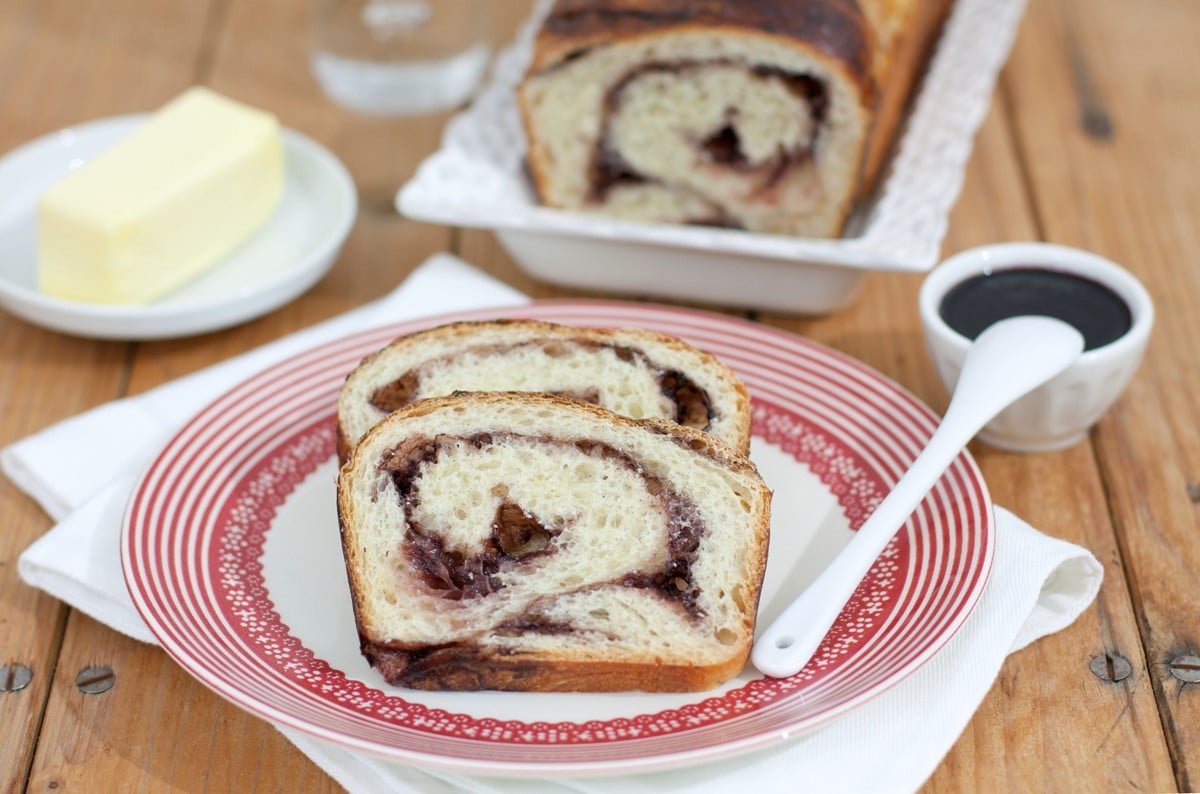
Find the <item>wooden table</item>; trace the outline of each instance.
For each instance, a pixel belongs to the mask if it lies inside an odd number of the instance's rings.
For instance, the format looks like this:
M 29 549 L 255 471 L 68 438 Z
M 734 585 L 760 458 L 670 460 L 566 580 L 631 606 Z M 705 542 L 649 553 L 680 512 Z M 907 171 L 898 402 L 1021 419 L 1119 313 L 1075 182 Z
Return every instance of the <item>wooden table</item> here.
M 973 446 L 995 499 L 1047 532 L 1091 549 L 1105 567 L 1104 587 L 1094 606 L 1069 628 L 1012 656 L 964 734 L 926 786 L 931 791 L 1184 791 L 1200 789 L 1200 686 L 1183 682 L 1171 661 L 1200 654 L 1200 352 L 1200 133 L 1200 6 L 1192 0 L 1032 0 L 975 149 L 942 253 L 995 241 L 1041 239 L 1085 247 L 1125 264 L 1148 284 L 1160 314 L 1147 357 L 1132 386 L 1083 444 L 1053 454 L 1019 455 Z M 308 3 L 302 0 L 6 0 L 0 4 L 0 151 L 77 121 L 156 107 L 192 83 L 202 83 L 277 113 L 284 123 L 323 142 L 346 161 L 362 199 L 358 222 L 335 269 L 306 295 L 265 318 L 225 331 L 177 341 L 131 344 L 72 338 L 0 314 L 0 445 L 113 398 L 136 393 L 349 309 L 391 289 L 432 252 L 449 249 L 532 296 L 568 295 L 524 276 L 488 233 L 424 225 L 400 218 L 391 210 L 392 195 L 435 144 L 446 116 L 381 121 L 344 112 L 323 99 L 307 68 Z M 218 698 L 179 669 L 162 651 L 119 635 L 18 580 L 15 560 L 51 524 L 45 513 L 5 479 L 0 484 L 0 665 L 28 667 L 33 679 L 20 691 L 0 692 L 0 790 L 334 791 L 337 786 L 267 724 Z M 751 315 L 851 354 L 896 380 L 940 412 L 947 402 L 924 351 L 915 308 L 920 276 L 873 274 L 851 308 L 821 318 Z M 102 695 L 83 694 L 75 685 L 78 672 L 93 665 L 111 667 L 117 683 Z M 509 0 L 497 6 L 496 38 L 504 40 L 529 4 Z M 1105 657 L 1128 660 L 1132 674 L 1116 682 L 1101 679 L 1089 667 Z

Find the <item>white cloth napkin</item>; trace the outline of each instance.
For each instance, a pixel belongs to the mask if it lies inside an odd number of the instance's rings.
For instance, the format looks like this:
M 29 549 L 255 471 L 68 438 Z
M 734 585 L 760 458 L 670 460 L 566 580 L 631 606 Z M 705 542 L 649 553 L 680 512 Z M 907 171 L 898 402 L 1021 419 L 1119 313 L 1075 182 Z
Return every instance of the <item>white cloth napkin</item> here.
M 438 254 L 416 269 L 402 285 L 384 298 L 236 357 L 191 374 L 134 397 L 113 401 L 51 426 L 0 450 L 0 466 L 12 481 L 36 500 L 58 523 L 19 557 L 18 573 L 26 581 L 130 636 L 150 643 L 155 640 L 133 609 L 125 588 L 119 553 L 119 539 L 124 507 L 136 479 L 171 435 L 196 413 L 233 386 L 265 368 L 320 343 L 365 329 L 444 312 L 527 303 L 528 298 L 449 254 Z
M 417 768 L 353 754 L 290 729 L 281 729 L 287 738 L 350 792 L 611 792 L 726 792 L 739 788 L 760 792 L 805 790 L 851 792 L 914 791 L 929 777 L 961 732 L 992 684 L 1007 654 L 1072 622 L 1097 594 L 1103 568 L 1086 549 L 1048 537 L 1001 508 L 994 568 L 981 600 L 960 631 L 931 661 L 898 685 L 818 731 L 752 754 L 662 773 L 537 781 L 479 777 Z M 0 467 L 59 523 L 22 553 L 17 566 L 22 579 L 131 637 L 154 642 L 131 603 L 120 567 L 119 536 L 125 503 L 141 470 L 176 429 L 222 392 L 261 369 L 316 344 L 366 328 L 447 311 L 520 304 L 527 298 L 448 254 L 438 254 L 419 268 L 392 294 L 339 317 L 142 394 L 109 403 L 45 429 L 0 450 Z

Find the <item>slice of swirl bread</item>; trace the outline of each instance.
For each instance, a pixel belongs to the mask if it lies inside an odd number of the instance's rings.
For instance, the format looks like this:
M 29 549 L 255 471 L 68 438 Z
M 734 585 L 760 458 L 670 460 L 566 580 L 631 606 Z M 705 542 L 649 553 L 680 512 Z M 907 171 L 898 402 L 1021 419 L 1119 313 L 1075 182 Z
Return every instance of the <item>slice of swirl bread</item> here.
M 711 688 L 741 672 L 749 655 L 767 552 L 771 495 L 751 462 L 735 449 L 709 434 L 665 420 L 632 420 L 593 405 L 546 393 L 467 393 L 418 401 L 389 415 L 362 439 L 338 477 L 338 509 L 344 552 L 362 652 L 389 683 L 419 689 L 551 691 L 693 691 Z
M 337 409 L 339 459 L 344 463 L 357 440 L 391 411 L 422 398 L 462 391 L 537 391 L 554 393 L 597 404 L 632 418 L 665 418 L 708 431 L 747 453 L 750 441 L 750 401 L 746 388 L 733 372 L 715 357 L 673 337 L 640 329 L 606 330 L 574 327 L 527 320 L 452 323 L 402 337 L 366 359 L 349 375 L 341 391 Z

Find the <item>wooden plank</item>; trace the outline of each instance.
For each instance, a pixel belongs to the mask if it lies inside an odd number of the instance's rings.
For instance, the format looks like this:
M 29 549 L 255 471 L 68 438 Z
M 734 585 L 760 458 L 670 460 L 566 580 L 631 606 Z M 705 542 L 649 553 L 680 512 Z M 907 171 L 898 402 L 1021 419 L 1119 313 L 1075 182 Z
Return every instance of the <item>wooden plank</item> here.
M 188 82 L 189 74 L 179 55 L 199 48 L 195 22 L 203 19 L 206 4 L 186 2 L 145 8 L 135 1 L 114 2 L 20 2 L 3 4 L 0 20 L 0 152 L 65 125 L 159 103 Z M 15 564 L 20 553 L 51 525 L 48 516 L 6 480 L 0 482 L 0 509 L 5 528 L 0 541 L 0 664 L 22 664 L 32 669 L 32 684 L 20 692 L 0 695 L 0 724 L 5 725 L 5 741 L 0 742 L 0 791 L 20 791 L 31 766 L 68 611 L 59 602 L 19 582 Z M 0 445 L 8 443 L 120 394 L 127 370 L 128 345 L 72 338 L 35 327 L 6 314 L 0 314 L 0 403 L 6 407 L 0 418 Z
M 135 394 L 357 306 L 388 292 L 429 255 L 450 245 L 449 229 L 400 219 L 391 207 L 394 193 L 437 142 L 448 114 L 404 119 L 369 118 L 340 110 L 322 95 L 308 72 L 309 4 L 306 0 L 242 0 L 221 7 L 208 52 L 202 54 L 200 81 L 232 96 L 276 112 L 284 124 L 317 139 L 342 158 L 359 188 L 360 212 L 348 242 L 332 272 L 298 301 L 238 328 L 188 339 L 140 345 L 133 363 L 128 391 Z M 60 680 L 50 704 L 43 742 L 48 747 L 32 778 L 34 788 L 102 780 L 119 789 L 154 788 L 260 791 L 267 790 L 336 791 L 338 786 L 267 723 L 222 700 L 184 673 L 160 650 L 121 637 L 83 616 L 74 616 L 68 625 L 60 659 Z M 81 667 L 100 662 L 113 666 L 119 685 L 104 695 L 88 697 L 75 692 L 72 678 Z
M 1048 533 L 1090 548 L 1105 566 L 1106 582 L 1095 605 L 1068 629 L 1043 640 L 1008 660 L 997 682 L 959 742 L 927 785 L 929 791 L 1062 789 L 1103 790 L 1130 784 L 1150 791 L 1172 788 L 1171 763 L 1148 682 L 1148 666 L 1138 646 L 1134 611 L 1128 595 L 1114 527 L 1107 510 L 1105 485 L 1088 445 L 1051 455 L 1024 456 L 1002 453 L 977 443 L 972 448 L 996 501 Z M 926 357 L 916 312 L 919 277 L 873 276 L 857 303 L 845 313 L 812 321 L 785 321 L 778 323 L 853 354 L 901 383 L 940 412 L 949 400 Z M 1021 160 L 1009 131 L 1012 125 L 1002 89 L 978 140 L 943 250 L 945 254 L 984 243 L 1038 238 L 1041 219 L 1033 214 Z M 1086 667 L 1093 656 L 1117 649 L 1134 664 L 1134 676 L 1118 686 L 1098 681 Z M 1044 49 L 1026 46 L 1014 53 L 1014 61 L 1043 53 Z M 1040 69 L 1032 69 L 1025 86 L 1038 86 Z M 1022 42 L 1039 26 L 1028 20 L 1022 30 Z M 1033 147 L 1052 131 L 1022 141 Z M 1023 95 L 1010 103 L 1026 114 Z
M 1072 449 L 1031 458 L 980 448 L 975 451 L 996 501 L 1050 534 L 1089 548 L 1105 567 L 1105 582 L 1095 604 L 1067 629 L 1043 639 L 1008 658 L 994 686 L 954 750 L 928 786 L 933 791 L 1125 790 L 1168 791 L 1174 787 L 1170 759 L 1150 686 L 1147 665 L 1137 646 L 1136 623 L 1127 591 L 1103 488 L 1089 444 L 1080 444 Z M 1119 683 L 1103 682 L 1088 669 L 1093 658 L 1119 649 L 1133 666 L 1132 676 Z M 984 758 L 982 767 L 975 765 L 974 758 Z
M 997 683 L 958 743 L 926 786 L 929 791 L 1062 789 L 1103 790 L 1132 781 L 1153 791 L 1172 787 L 1171 770 L 1152 695 L 1143 685 L 1147 670 L 1137 654 L 1136 626 L 1115 547 L 1114 530 L 1106 512 L 1103 486 L 1089 446 L 1038 457 L 1004 454 L 977 443 L 973 448 L 997 503 L 1008 507 L 1044 531 L 1091 548 L 1106 565 L 1107 584 L 1095 607 L 1067 630 L 1037 643 L 1008 660 Z M 899 382 L 940 413 L 949 401 L 926 355 L 916 312 L 920 275 L 871 273 L 860 295 L 849 309 L 822 318 L 760 313 L 758 320 L 792 331 L 851 354 Z M 1013 239 L 1037 239 L 1037 230 L 1010 133 L 1010 119 L 998 102 L 980 133 L 944 247 L 946 254 L 974 245 Z M 550 297 L 575 294 L 529 279 L 488 232 L 463 233 L 463 255 L 533 296 Z M 1099 683 L 1086 667 L 1093 655 L 1115 647 L 1128 648 L 1139 672 L 1124 686 Z M 1094 736 L 1106 737 L 1103 747 L 1094 746 Z
M 1006 454 L 977 443 L 972 448 L 997 503 L 1005 506 L 1048 533 L 1091 549 L 1106 566 L 1106 584 L 1095 606 L 1067 630 L 1043 640 L 1007 661 L 997 682 L 959 742 L 926 786 L 930 791 L 1059 789 L 1104 790 L 1130 781 L 1151 791 L 1172 787 L 1170 764 L 1157 722 L 1156 706 L 1145 685 L 1146 667 L 1138 652 L 1134 618 L 1117 555 L 1114 529 L 1107 515 L 1104 488 L 1088 445 L 1052 455 L 1026 456 Z M 940 413 L 949 400 L 925 354 L 915 307 L 920 277 L 872 276 L 858 302 L 846 313 L 813 321 L 780 323 L 855 355 L 900 382 Z M 1009 132 L 1010 121 L 1002 102 L 997 102 L 980 134 L 944 248 L 946 255 L 970 246 L 991 242 L 1037 238 L 1037 230 Z M 1092 656 L 1118 646 L 1125 649 L 1137 672 L 1124 686 L 1099 683 L 1086 667 Z M 1104 737 L 1104 747 L 1095 747 L 1096 736 Z
M 29 4 L 29 13 L 15 17 L 21 31 L 19 39 L 6 49 L 7 73 L 2 100 L 5 110 L 5 122 L 0 127 L 0 148 L 5 149 L 37 134 L 105 116 L 141 111 L 160 105 L 191 82 L 193 65 L 189 54 L 196 52 L 203 36 L 208 3 L 196 3 L 185 0 L 147 4 L 132 0 L 115 0 L 105 3 L 76 3 L 55 1 Z
M 51 526 L 51 521 L 36 504 L 6 479 L 0 479 L 0 511 L 4 527 L 0 540 L 0 665 L 23 665 L 33 673 L 29 687 L 15 693 L 0 693 L 0 724 L 5 725 L 5 741 L 0 742 L 0 791 L 18 790 L 23 783 L 32 758 L 61 639 L 67 610 L 56 600 L 22 583 L 17 576 L 18 555 Z M 5 315 L 0 315 L 0 403 L 6 407 L 0 414 L 0 446 L 22 438 L 59 419 L 87 409 L 97 401 L 116 395 L 123 380 L 126 356 L 124 346 L 76 340 L 38 329 Z
M 1188 547 L 1199 519 L 1186 487 L 1200 479 L 1194 408 L 1197 371 L 1177 363 L 1196 360 L 1198 275 L 1185 263 L 1198 234 L 1186 210 L 1197 205 L 1194 175 L 1176 164 L 1196 162 L 1194 41 L 1200 18 L 1183 0 L 1152 0 L 1132 10 L 1114 0 L 1040 0 L 1032 5 L 1006 80 L 1007 104 L 1021 111 L 1014 119 L 994 108 L 979 142 L 945 249 L 1038 235 L 1091 247 L 1135 265 L 1160 303 L 1160 329 L 1139 380 L 1086 444 L 1055 455 L 1021 456 L 975 448 L 995 498 L 1044 530 L 1090 547 L 1106 566 L 1106 583 L 1096 606 L 1070 628 L 1012 657 L 967 731 L 926 788 L 933 790 L 1113 789 L 1188 790 L 1198 785 L 1196 687 L 1179 687 L 1163 663 L 1195 642 L 1197 552 Z M 174 75 L 196 64 L 199 76 L 225 92 L 277 111 L 285 123 L 319 138 L 344 157 L 357 179 L 364 205 L 357 227 L 336 269 L 299 302 L 235 331 L 139 347 L 128 388 L 135 393 L 358 304 L 394 286 L 425 254 L 447 245 L 534 296 L 571 294 L 524 277 L 485 231 L 460 234 L 397 219 L 389 207 L 395 189 L 434 145 L 443 117 L 401 122 L 353 117 L 324 102 L 307 73 L 307 4 L 300 0 L 236 1 L 196 24 L 196 4 L 137 5 L 125 0 L 91 7 L 60 3 L 0 7 L 0 137 L 0 149 L 79 118 L 152 107 L 178 89 Z M 130 641 L 77 614 L 67 615 L 54 601 L 16 583 L 15 555 L 49 522 L 6 482 L 0 486 L 0 513 L 16 516 L 16 532 L 0 540 L 0 625 L 18 627 L 2 645 L 45 668 L 23 695 L 0 695 L 0 722 L 19 726 L 19 742 L 0 745 L 0 788 L 20 788 L 61 637 L 63 639 L 31 785 L 155 789 L 336 790 L 329 780 L 264 723 L 221 701 L 179 670 L 160 650 Z M 0 422 L 0 443 L 121 392 L 126 346 L 66 339 L 3 317 L 0 324 L 0 396 L 9 410 Z M 919 277 L 872 275 L 854 307 L 826 319 L 761 318 L 857 355 L 941 410 L 946 398 L 925 358 L 914 310 Z M 1092 655 L 1119 651 L 1132 661 L 1135 675 L 1118 686 L 1099 682 L 1086 670 Z M 73 686 L 76 672 L 96 662 L 113 666 L 118 686 L 103 695 L 84 696 Z M 1133 582 L 1147 653 L 1142 651 L 1125 579 Z M 1175 778 L 1153 696 L 1165 713 L 1178 774 Z M 1143 61 L 1130 42 L 1146 42 L 1170 56 Z M 152 63 L 152 77 L 128 71 Z M 1103 139 L 1106 118 L 1114 125 L 1115 137 Z M 1062 103 L 1074 91 L 1086 102 Z M 1145 117 L 1167 123 L 1138 126 Z
M 341 790 L 318 768 L 293 750 L 279 733 L 266 722 L 232 706 L 196 682 L 158 648 L 129 639 L 79 613 L 71 613 L 35 765 L 28 784 L 31 791 L 63 790 L 150 791 L 179 790 L 336 792 Z M 111 690 L 98 694 L 85 694 L 76 687 L 76 677 L 88 667 L 109 667 L 116 680 Z
M 1179 791 L 1200 787 L 1200 688 L 1173 678 L 1166 666 L 1179 655 L 1200 655 L 1200 578 L 1200 513 L 1193 487 L 1200 479 L 1200 426 L 1197 422 L 1196 394 L 1200 392 L 1200 367 L 1195 366 L 1200 336 L 1200 271 L 1192 263 L 1200 242 L 1195 219 L 1200 193 L 1195 164 L 1200 161 L 1200 83 L 1194 78 L 1200 69 L 1200 14 L 1189 0 L 1154 0 L 1133 5 L 1113 0 L 1044 0 L 1033 5 L 1010 77 L 1020 142 L 1046 232 L 1051 239 L 1091 249 L 1124 265 L 1144 281 L 1158 305 L 1157 325 L 1144 364 L 1125 395 L 1103 419 L 1093 437 L 1119 536 L 1119 549 L 1135 599 L 1146 661 L 1175 763 Z M 1113 649 L 1138 655 L 1138 650 L 1120 644 Z
M 1095 606 L 1068 629 L 1041 641 L 1006 661 L 998 680 L 960 740 L 927 784 L 929 791 L 1089 790 L 1105 790 L 1131 781 L 1153 791 L 1172 786 L 1170 765 L 1157 721 L 1156 704 L 1145 686 L 1145 667 L 1138 652 L 1135 622 L 1115 548 L 1115 533 L 1107 514 L 1103 484 L 1087 445 L 1051 455 L 1028 456 L 1003 453 L 976 442 L 971 448 L 996 501 L 1046 532 L 1092 549 L 1106 566 L 1106 584 Z M 845 312 L 809 320 L 762 317 L 853 355 L 899 382 L 940 413 L 949 400 L 925 352 L 916 308 L 921 276 L 873 274 L 856 303 Z M 945 255 L 981 243 L 1037 238 L 1037 229 L 1009 131 L 1010 119 L 1002 101 L 996 101 L 979 135 L 943 249 Z M 1139 673 L 1124 686 L 1099 683 L 1086 667 L 1093 655 L 1115 647 L 1126 648 Z M 1105 737 L 1104 754 L 1096 758 L 1095 736 Z
M 68 624 L 31 781 L 36 789 L 72 784 L 86 790 L 95 780 L 105 780 L 109 789 L 159 789 L 163 782 L 207 782 L 219 790 L 241 788 L 245 779 L 259 779 L 265 788 L 276 789 L 278 780 L 292 780 L 301 791 L 337 791 L 327 776 L 289 746 L 270 725 L 228 705 L 186 675 L 159 650 L 125 638 L 78 614 Z M 211 59 L 202 44 L 211 50 L 216 41 L 203 38 L 214 20 L 199 4 L 180 3 L 174 6 L 156 5 L 146 20 L 148 9 L 129 8 L 131 16 L 141 15 L 142 20 L 119 20 L 111 27 L 118 42 L 105 42 L 104 47 L 135 45 L 139 30 L 152 29 L 172 70 L 152 58 L 131 57 L 127 63 L 113 56 L 99 59 L 108 69 L 87 84 L 88 98 L 138 82 L 139 73 L 149 67 L 161 71 L 156 83 L 170 83 L 168 90 L 128 94 L 120 111 L 152 109 L 192 82 Z M 139 362 L 149 361 L 128 384 L 134 392 L 308 324 L 347 307 L 351 300 L 334 295 L 334 300 L 312 301 L 300 308 L 290 308 L 288 319 L 275 316 L 257 322 L 254 334 L 234 331 L 193 339 L 144 346 Z M 102 696 L 86 696 L 77 692 L 73 678 L 80 669 L 93 664 L 109 664 L 117 674 L 118 686 Z M 69 44 L 53 38 L 68 34 L 54 30 L 49 44 L 40 31 L 36 51 L 48 55 Z M 230 80 L 230 94 L 237 96 L 236 80 Z M 120 351 L 117 361 L 123 365 L 129 355 Z M 372 246 L 370 237 L 354 244 Z M 60 412 L 64 417 L 84 407 Z M 95 394 L 95 390 L 81 390 L 75 394 Z M 115 386 L 106 393 L 116 397 Z
M 0 724 L 6 725 L 6 741 L 0 744 L 0 790 L 15 791 L 23 787 L 33 755 L 66 611 L 57 601 L 19 582 L 16 569 L 17 556 L 48 527 L 48 518 L 6 479 L 0 479 L 0 514 L 5 515 L 5 532 L 0 533 L 0 625 L 5 629 L 0 644 L 0 665 L 6 666 L 4 688 L 15 689 L 19 677 L 28 674 L 31 680 L 23 689 L 0 693 Z M 23 411 L 6 410 L 0 417 L 0 446 L 34 431 L 41 418 L 30 413 L 27 389 L 45 389 L 49 384 L 32 372 L 42 350 L 26 350 L 24 343 L 33 338 L 45 342 L 55 335 L 39 333 L 7 314 L 0 314 L 0 404 Z M 0 85 L 9 83 L 30 37 L 27 22 L 34 12 L 31 1 L 0 6 Z M 0 152 L 22 141 L 28 134 L 14 118 L 14 110 L 0 96 Z

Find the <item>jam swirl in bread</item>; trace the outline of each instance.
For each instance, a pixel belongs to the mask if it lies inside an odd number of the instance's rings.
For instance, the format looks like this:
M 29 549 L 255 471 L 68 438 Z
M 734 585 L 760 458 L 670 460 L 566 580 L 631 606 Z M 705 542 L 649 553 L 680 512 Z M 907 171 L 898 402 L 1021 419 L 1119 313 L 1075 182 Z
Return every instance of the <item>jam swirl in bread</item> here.
M 665 420 L 632 420 L 596 406 L 547 393 L 477 392 L 418 400 L 392 413 L 365 435 L 339 474 L 338 505 L 345 555 L 363 653 L 391 684 L 430 689 L 591 690 L 638 689 L 668 691 L 710 688 L 741 670 L 749 652 L 766 553 L 770 495 L 753 465 L 737 450 L 709 434 Z

